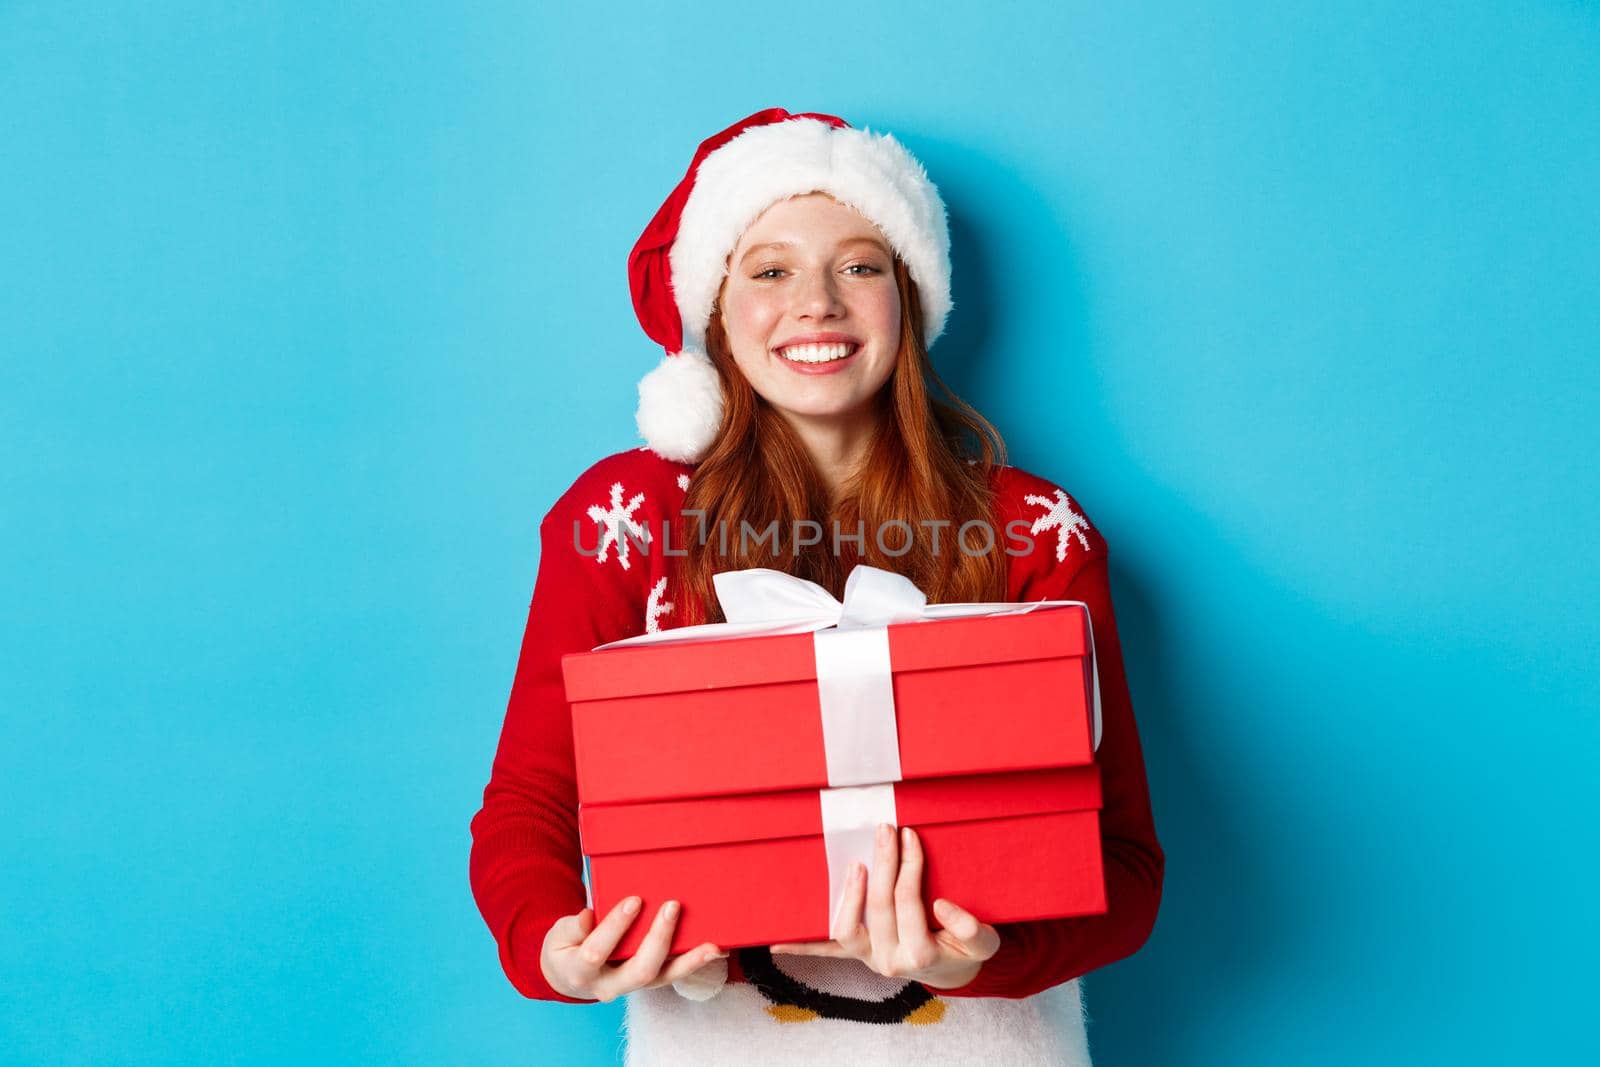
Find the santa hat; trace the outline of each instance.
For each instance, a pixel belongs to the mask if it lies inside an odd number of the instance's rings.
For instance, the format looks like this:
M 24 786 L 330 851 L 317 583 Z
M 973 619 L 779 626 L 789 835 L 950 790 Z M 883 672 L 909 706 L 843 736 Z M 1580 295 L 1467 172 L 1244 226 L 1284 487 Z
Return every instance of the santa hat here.
M 723 404 L 718 377 L 705 351 L 705 334 L 712 307 L 724 276 L 726 259 L 744 232 L 767 207 L 789 197 L 819 190 L 854 208 L 881 229 L 917 283 L 923 311 L 925 344 L 932 345 L 951 310 L 949 236 L 944 202 L 919 162 L 891 136 L 853 128 L 836 116 L 772 108 L 755 113 L 701 142 L 687 173 L 654 216 L 629 255 L 629 277 L 635 311 L 646 333 L 666 350 L 666 357 L 639 382 L 638 429 L 650 449 L 667 459 L 695 463 L 705 455 L 720 428 Z

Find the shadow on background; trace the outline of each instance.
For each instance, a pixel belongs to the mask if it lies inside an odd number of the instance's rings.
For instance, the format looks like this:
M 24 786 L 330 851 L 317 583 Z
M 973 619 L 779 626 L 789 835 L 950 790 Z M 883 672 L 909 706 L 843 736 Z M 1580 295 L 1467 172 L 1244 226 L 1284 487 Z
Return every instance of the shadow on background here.
M 1108 532 L 1117 620 L 1149 778 L 1157 832 L 1167 858 L 1162 904 L 1155 931 L 1140 953 L 1083 977 L 1092 1051 L 1101 1062 L 1155 1066 L 1205 1062 L 1205 1031 L 1227 1018 L 1233 1006 L 1290 952 L 1295 921 L 1256 838 L 1240 829 L 1262 800 L 1240 784 L 1232 768 L 1205 755 L 1211 693 L 1248 691 L 1226 676 L 1249 668 L 1225 661 L 1208 664 L 1206 678 L 1184 672 L 1186 634 L 1169 622 L 1161 592 L 1134 572 L 1114 530 Z M 1073 471 L 1120 438 L 1103 419 L 1093 364 L 1079 357 L 1086 347 L 1087 284 L 1074 267 L 1073 242 L 1044 199 L 1007 167 L 966 153 L 947 192 L 955 279 L 955 310 L 933 351 L 936 369 L 956 393 L 983 412 L 1005 409 L 1025 414 L 1002 428 L 1011 463 L 1056 482 L 1075 495 Z M 1046 286 L 1061 296 L 1046 312 L 1059 358 L 1050 377 L 1023 381 L 1020 366 L 1037 364 L 1005 343 L 1007 317 L 1025 312 L 1009 303 L 1004 278 L 1019 268 L 1048 275 Z M 1004 199 L 1012 216 L 1037 221 L 1026 234 L 990 236 L 984 224 L 970 221 L 969 193 Z M 1205 515 L 1184 515 L 1192 551 L 1223 555 L 1226 545 L 1203 547 L 1209 526 Z M 1185 506 L 1159 485 L 1142 490 L 1163 498 L 1159 512 Z M 1111 519 L 1084 504 L 1104 530 Z

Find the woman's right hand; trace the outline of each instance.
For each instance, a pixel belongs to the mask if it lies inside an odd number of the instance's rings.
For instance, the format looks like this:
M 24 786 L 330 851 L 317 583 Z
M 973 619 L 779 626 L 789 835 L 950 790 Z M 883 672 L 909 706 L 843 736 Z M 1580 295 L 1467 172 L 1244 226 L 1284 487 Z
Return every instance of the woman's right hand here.
M 709 942 L 674 957 L 667 956 L 680 908 L 676 901 L 667 901 L 659 908 L 649 930 L 633 957 L 616 964 L 607 963 L 612 951 L 639 914 L 641 899 L 634 895 L 619 902 L 597 926 L 592 908 L 560 918 L 552 925 L 543 942 L 540 964 L 544 977 L 555 990 L 569 997 L 607 1002 L 634 990 L 668 985 L 695 972 L 713 960 L 727 956 Z

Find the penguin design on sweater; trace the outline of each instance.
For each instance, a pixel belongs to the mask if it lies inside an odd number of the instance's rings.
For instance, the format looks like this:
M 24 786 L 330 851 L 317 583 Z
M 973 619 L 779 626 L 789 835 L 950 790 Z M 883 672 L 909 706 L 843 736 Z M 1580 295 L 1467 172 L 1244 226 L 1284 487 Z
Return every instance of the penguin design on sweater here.
M 928 1025 L 942 1021 L 946 1004 L 918 982 L 884 977 L 859 960 L 833 957 L 779 954 L 775 956 L 766 945 L 737 949 L 739 964 L 748 980 L 766 1000 L 765 1011 L 778 1022 L 801 1023 L 824 1018 L 866 1023 Z

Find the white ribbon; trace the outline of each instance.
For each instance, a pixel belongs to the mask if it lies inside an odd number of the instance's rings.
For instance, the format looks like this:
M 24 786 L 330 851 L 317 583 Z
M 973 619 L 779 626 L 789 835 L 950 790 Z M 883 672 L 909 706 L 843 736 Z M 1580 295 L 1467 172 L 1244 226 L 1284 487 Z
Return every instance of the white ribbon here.
M 898 734 L 887 627 L 851 629 L 826 629 L 813 632 L 813 648 L 829 787 L 843 787 L 902 780 L 898 748 Z
M 819 791 L 829 886 L 828 902 L 829 938 L 837 936 L 838 911 L 850 865 L 858 860 L 870 872 L 874 861 L 876 827 L 883 822 L 898 827 L 894 787 L 891 782 L 877 784 L 823 789 Z
M 653 644 L 812 632 L 829 787 L 818 791 L 829 878 L 830 932 L 850 863 L 860 860 L 870 871 L 878 823 L 897 824 L 892 782 L 902 780 L 887 635 L 888 625 L 960 617 L 1023 614 L 1044 606 L 1082 606 L 1089 638 L 1094 749 L 1098 749 L 1102 733 L 1100 691 L 1089 609 L 1083 601 L 1041 599 L 1022 605 L 1007 602 L 928 604 L 926 595 L 903 575 L 859 563 L 847 577 L 842 603 L 817 584 L 768 567 L 717 572 L 712 578 L 726 621 L 648 633 L 596 646 L 595 650 Z

